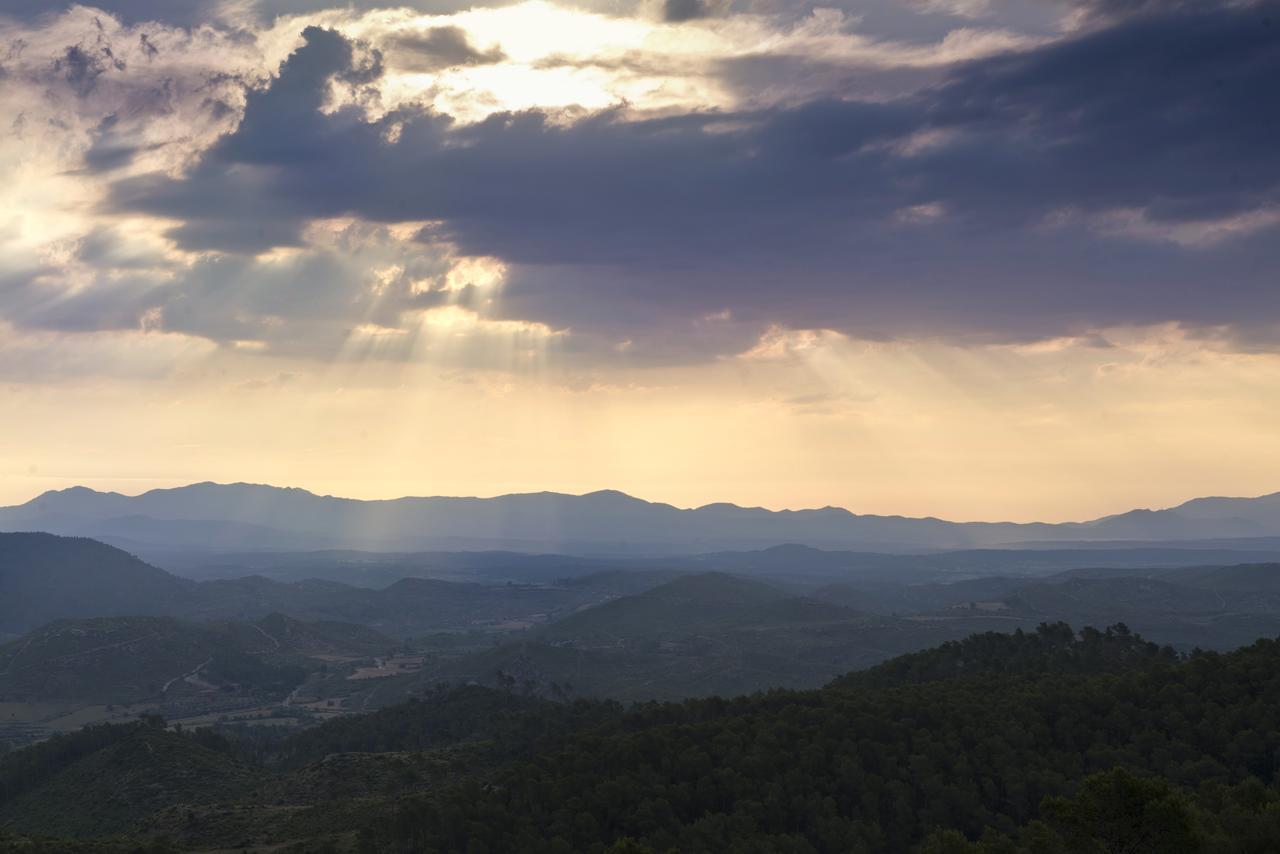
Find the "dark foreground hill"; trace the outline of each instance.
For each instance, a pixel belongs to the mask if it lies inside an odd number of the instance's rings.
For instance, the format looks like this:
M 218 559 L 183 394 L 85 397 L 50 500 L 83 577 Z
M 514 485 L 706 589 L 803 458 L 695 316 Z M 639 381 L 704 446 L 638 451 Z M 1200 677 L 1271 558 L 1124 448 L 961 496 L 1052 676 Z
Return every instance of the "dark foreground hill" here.
M 230 754 L 225 742 L 217 737 L 189 736 L 167 731 L 161 718 L 150 718 L 135 723 L 92 727 L 72 736 L 37 745 L 0 760 L 0 827 L 41 835 L 79 836 L 128 832 L 154 813 L 172 803 L 201 804 L 244 795 L 255 780 L 255 772 Z
M 633 852 L 918 852 L 922 854 L 1069 854 L 1122 851 L 1138 854 L 1270 854 L 1280 833 L 1280 642 L 1265 640 L 1233 653 L 1179 659 L 1119 629 L 1076 636 L 1060 626 L 1046 626 L 1032 639 L 974 642 L 939 652 L 922 681 L 919 662 L 887 667 L 869 683 L 844 682 L 824 689 L 636 706 L 587 701 L 563 704 L 475 687 L 433 693 L 409 704 L 333 722 L 274 745 L 166 732 L 140 725 L 102 727 L 0 758 L 0 830 L 11 834 L 116 835 L 117 841 L 154 842 L 161 835 L 179 850 Z M 102 770 L 124 756 L 128 785 L 108 786 Z M 208 786 L 189 785 L 208 774 Z
M 1267 640 L 1237 653 L 1095 675 L 1050 667 L 1037 675 L 998 675 L 980 667 L 975 675 L 912 686 L 852 691 L 839 689 L 640 707 L 593 731 L 499 772 L 487 785 L 465 784 L 396 808 L 393 820 L 372 832 L 380 846 L 406 845 L 424 850 L 464 850 L 482 843 L 487 850 L 602 850 L 627 836 L 654 851 L 906 851 L 945 828 L 970 837 L 1002 835 L 1033 850 L 1212 851 L 1214 835 L 1234 835 L 1175 789 L 1213 792 L 1211 799 L 1230 799 L 1221 786 L 1256 786 L 1255 804 L 1275 803 L 1275 750 L 1280 747 L 1280 646 Z M 1040 826 L 1044 798 L 1080 793 L 1082 780 L 1117 766 L 1165 779 L 1148 790 L 1121 777 L 1094 780 L 1092 788 L 1118 788 L 1136 801 L 1131 846 L 1106 848 L 1090 826 L 1074 827 L 1072 808 L 1087 814 L 1089 803 L 1061 808 L 1062 822 Z M 1176 839 L 1147 832 L 1176 830 L 1184 818 L 1189 831 Z M 1263 825 L 1278 819 L 1272 808 L 1254 816 Z

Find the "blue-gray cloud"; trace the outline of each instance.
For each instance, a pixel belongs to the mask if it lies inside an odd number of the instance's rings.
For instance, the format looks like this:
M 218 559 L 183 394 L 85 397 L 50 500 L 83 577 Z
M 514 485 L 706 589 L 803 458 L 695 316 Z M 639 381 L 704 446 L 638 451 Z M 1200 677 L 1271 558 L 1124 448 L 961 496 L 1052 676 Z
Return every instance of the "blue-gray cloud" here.
M 499 7 L 513 4 L 519 0 L 253 0 L 247 3 L 226 4 L 215 0 L 0 0 L 0 18 L 35 20 L 59 14 L 77 4 L 98 9 L 129 25 L 152 22 L 181 27 L 223 23 L 228 19 L 242 20 L 241 12 L 248 12 L 251 19 L 266 24 L 281 16 L 301 15 L 328 10 L 349 10 L 357 13 L 377 9 L 409 8 L 424 14 L 447 15 L 478 7 Z M 616 12 L 618 5 L 600 0 L 576 0 L 568 4 L 583 8 L 600 7 L 600 12 Z
M 182 26 L 191 26 L 210 20 L 218 4 L 204 0 L 101 0 L 97 2 L 76 2 L 72 0 L 0 0 L 0 16 L 21 19 L 35 19 L 58 14 L 75 5 L 81 5 L 102 9 L 127 24 L 155 21 Z
M 501 62 L 506 58 L 501 49 L 496 46 L 481 50 L 470 42 L 465 31 L 457 26 L 439 26 L 419 31 L 399 32 L 387 38 L 384 45 L 399 68 L 416 72 L 431 72 L 453 67 L 490 64 Z
M 350 214 L 376 221 L 441 220 L 446 234 L 468 253 L 498 256 L 519 266 L 509 304 L 543 320 L 612 329 L 728 307 L 740 317 L 892 335 L 901 330 L 1029 336 L 1109 323 L 1267 324 L 1280 320 L 1274 230 L 1202 247 L 1100 232 L 1092 217 L 1121 209 L 1143 209 L 1152 230 L 1228 218 L 1280 204 L 1280 113 L 1274 109 L 1274 81 L 1280 78 L 1280 6 L 1272 2 L 1245 7 L 1145 8 L 1043 48 L 976 61 L 953 69 L 943 83 L 891 101 L 819 100 L 805 105 L 731 115 L 700 113 L 637 121 L 610 111 L 567 125 L 538 112 L 501 114 L 467 127 L 428 111 L 403 111 L 369 122 L 358 109 L 319 112 L 328 78 L 372 73 L 354 65 L 352 46 L 338 34 L 312 27 L 271 86 L 251 94 L 239 129 L 216 144 L 185 179 L 145 176 L 114 185 L 112 207 L 181 219 L 173 236 L 187 248 L 250 252 L 292 243 L 308 218 Z M 615 313 L 618 303 L 638 296 L 647 311 Z M 554 287 L 537 270 L 557 270 Z

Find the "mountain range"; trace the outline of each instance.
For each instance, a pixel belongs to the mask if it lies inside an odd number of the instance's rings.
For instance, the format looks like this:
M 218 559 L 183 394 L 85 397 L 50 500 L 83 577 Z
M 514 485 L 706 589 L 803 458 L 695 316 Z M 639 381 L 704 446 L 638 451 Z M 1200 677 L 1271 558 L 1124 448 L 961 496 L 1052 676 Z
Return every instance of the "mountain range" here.
M 178 721 L 207 723 L 225 716 L 292 727 L 317 718 L 368 710 L 422 695 L 441 683 L 494 685 L 550 698 L 605 697 L 629 701 L 740 694 L 777 687 L 808 688 L 889 657 L 980 632 L 1029 631 L 1046 622 L 1101 627 L 1124 623 L 1150 639 L 1180 649 L 1228 650 L 1280 632 L 1280 561 L 1212 565 L 1198 549 L 983 550 L 892 555 L 821 551 L 794 544 L 760 551 L 657 558 L 559 558 L 513 563 L 508 553 L 435 553 L 390 556 L 378 573 L 430 572 L 437 561 L 451 574 L 471 572 L 474 579 L 404 576 L 383 586 L 343 583 L 340 574 L 363 554 L 345 553 L 331 566 L 304 559 L 287 573 L 325 567 L 330 577 L 281 581 L 256 575 L 202 579 L 178 577 L 105 543 L 44 533 L 0 533 L 0 743 L 20 744 L 93 722 L 136 718 L 136 703 Z
M 493 549 L 587 555 L 691 554 L 730 549 L 759 549 L 793 542 L 824 549 L 856 549 L 895 552 L 1058 544 L 1231 542 L 1276 548 L 1280 532 L 1280 493 L 1253 498 L 1199 498 L 1165 510 L 1140 509 L 1083 522 L 1057 523 L 955 522 L 940 519 L 858 514 L 837 507 L 779 511 L 718 503 L 688 509 L 643 500 L 612 490 L 573 495 L 549 492 L 504 495 L 491 498 L 415 497 L 368 501 L 317 495 L 305 490 L 242 483 L 220 484 L 205 482 L 132 496 L 77 487 L 47 492 L 24 504 L 0 508 L 0 531 L 41 531 L 94 538 L 136 551 L 162 549 L 206 551 L 356 549 L 383 551 L 424 549 L 479 550 Z

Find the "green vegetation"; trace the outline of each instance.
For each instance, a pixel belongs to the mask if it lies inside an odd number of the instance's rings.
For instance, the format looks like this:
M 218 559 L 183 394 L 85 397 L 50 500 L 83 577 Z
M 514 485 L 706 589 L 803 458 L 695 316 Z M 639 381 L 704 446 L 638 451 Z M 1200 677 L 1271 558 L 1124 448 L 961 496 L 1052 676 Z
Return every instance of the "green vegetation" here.
M 215 850 L 553 852 L 917 852 L 923 854 L 1271 853 L 1280 834 L 1280 643 L 1264 641 L 1225 655 L 1192 649 L 1276 634 L 1280 611 L 1274 565 L 1143 571 L 1088 569 L 1040 580 L 977 577 L 951 584 L 777 585 L 720 573 L 604 573 L 544 587 L 405 580 L 379 592 L 318 580 L 286 585 L 256 577 L 168 587 L 170 576 L 97 544 L 52 538 L 79 572 L 134 573 L 161 613 L 199 613 L 201 621 L 156 615 L 60 619 L 0 646 L 0 742 L 21 743 L 66 733 L 0 757 L 0 851 Z M 42 563 L 20 550 L 46 541 L 0 538 L 0 588 L 33 594 Z M 416 626 L 466 628 L 403 642 L 379 630 L 403 636 Z M 1108 629 L 1074 631 L 1061 619 L 1068 615 Z M 766 555 L 773 562 L 796 554 L 786 548 Z M 263 610 L 284 600 L 288 613 Z M 347 613 L 363 625 L 329 619 Z
M 166 841 L 96 840 L 73 840 L 65 838 L 46 838 L 0 833 L 0 852 L 7 854 L 173 854 L 179 850 Z
M 407 682 L 401 690 L 420 690 L 437 682 L 476 682 L 554 698 L 603 697 L 637 701 L 748 693 L 770 687 L 813 688 L 851 669 L 873 665 L 895 654 L 956 638 L 998 623 L 994 620 L 967 614 L 954 619 L 918 621 L 864 614 L 834 603 L 797 596 L 760 582 L 716 572 L 681 577 L 639 594 L 624 596 L 585 610 L 499 646 L 436 664 Z
M 374 838 L 379 846 L 409 845 L 418 850 L 600 851 L 627 835 L 655 850 L 905 851 L 941 827 L 978 839 L 985 833 L 1009 834 L 1038 817 L 1043 799 L 1070 794 L 1089 775 L 1122 765 L 1188 788 L 1275 780 L 1280 728 L 1280 643 L 1263 641 L 1241 652 L 1116 674 L 1080 676 L 1074 663 L 1052 671 L 1053 651 L 1037 675 L 982 675 L 888 689 L 857 691 L 777 692 L 732 700 L 717 699 L 636 708 L 611 726 L 501 773 L 488 787 L 462 786 L 405 806 Z
M 1086 777 L 1073 796 L 1046 798 L 1041 807 L 1041 817 L 1007 834 L 988 829 L 980 840 L 970 841 L 957 830 L 935 830 L 916 850 L 916 854 L 1157 854 L 1268 854 L 1280 837 L 1280 791 L 1263 786 L 1255 777 L 1234 786 L 1208 782 L 1193 792 L 1185 792 L 1158 778 L 1140 777 L 1121 767 Z
M 567 734 L 579 732 L 619 717 L 623 707 L 615 702 L 581 700 L 566 704 L 474 686 L 438 689 L 423 697 L 369 714 L 336 719 L 324 725 L 292 736 L 275 752 L 278 762 L 295 767 L 339 753 L 358 752 L 364 753 L 420 751 L 467 743 L 482 745 L 493 755 L 508 757 L 533 753 Z
M 56 621 L 0 648 L 0 700 L 75 700 L 94 703 L 137 703 L 203 687 L 225 687 L 272 696 L 287 693 L 307 677 L 305 652 L 327 635 L 357 635 L 354 656 L 376 647 L 381 653 L 397 644 L 363 627 L 310 626 L 275 615 L 257 625 L 228 623 L 196 624 L 163 617 L 114 617 Z M 341 647 L 341 639 L 322 645 L 327 652 Z
M 209 732 L 183 733 L 168 731 L 160 718 L 147 718 L 132 724 L 94 726 L 0 758 L 0 829 L 36 835 L 82 836 L 138 830 L 140 821 L 169 804 L 196 804 L 235 797 L 245 792 L 255 775 L 234 757 L 226 741 Z
M 1181 657 L 1172 647 L 1151 643 L 1134 634 L 1122 623 L 1100 631 L 1087 627 L 1077 636 L 1067 623 L 1040 624 L 1035 632 L 1027 633 L 1019 629 L 1012 633 L 988 632 L 945 643 L 938 647 L 901 656 L 865 671 L 851 673 L 833 682 L 834 687 L 857 689 L 917 684 L 945 679 L 983 675 L 1097 674 L 1119 672 L 1176 663 Z
M 258 623 L 224 622 L 193 623 L 165 617 L 114 617 L 56 621 L 0 648 L 0 744 L 20 745 L 96 722 L 133 720 L 145 712 L 205 725 L 221 720 L 247 717 L 275 724 L 304 722 L 317 711 L 293 702 L 307 684 L 321 691 L 356 688 L 346 675 L 403 646 L 369 628 L 330 622 L 308 623 L 273 614 Z
M 1061 624 L 1009 636 L 983 635 L 897 660 L 819 690 L 636 705 L 582 700 L 566 703 L 472 686 L 438 690 L 411 703 L 334 721 L 247 752 L 233 739 L 165 731 L 154 722 L 96 728 L 0 758 L 0 830 L 33 834 L 132 833 L 131 839 L 154 841 L 161 833 L 185 850 L 299 844 L 298 850 L 376 851 L 685 852 L 917 852 L 921 854 L 1166 854 L 1265 854 L 1280 836 L 1280 642 L 1265 640 L 1233 653 L 1180 657 L 1119 627 L 1076 634 Z M 130 770 L 120 785 L 113 761 Z

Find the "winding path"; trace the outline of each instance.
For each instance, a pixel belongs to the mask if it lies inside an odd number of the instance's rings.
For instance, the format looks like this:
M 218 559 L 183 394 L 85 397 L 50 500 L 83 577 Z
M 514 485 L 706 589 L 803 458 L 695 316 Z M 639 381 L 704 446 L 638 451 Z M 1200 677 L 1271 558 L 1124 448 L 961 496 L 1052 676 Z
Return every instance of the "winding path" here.
M 164 684 L 161 691 L 162 695 L 167 693 L 170 687 L 177 681 L 195 676 L 213 660 L 211 656 L 190 672 L 181 674 L 174 677 Z
M 257 623 L 252 624 L 255 629 L 267 639 L 272 642 L 274 646 L 273 651 L 278 651 L 281 649 L 281 645 L 278 639 L 263 630 Z

